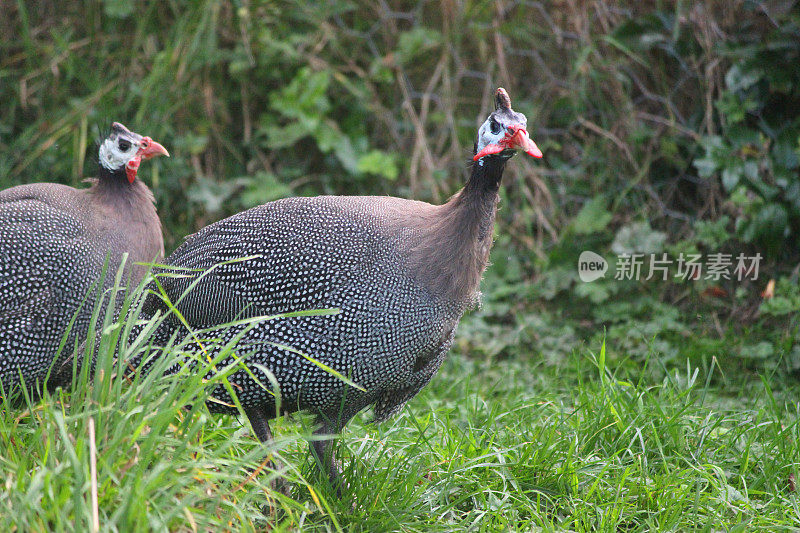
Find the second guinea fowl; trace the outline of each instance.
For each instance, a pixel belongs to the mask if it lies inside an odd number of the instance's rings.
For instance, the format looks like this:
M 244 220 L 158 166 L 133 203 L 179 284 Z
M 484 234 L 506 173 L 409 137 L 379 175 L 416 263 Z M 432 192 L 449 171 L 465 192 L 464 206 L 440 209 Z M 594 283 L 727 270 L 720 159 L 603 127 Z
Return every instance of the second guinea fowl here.
M 526 116 L 513 111 L 505 89 L 496 90 L 495 109 L 479 129 L 471 176 L 466 186 L 443 206 L 390 197 L 356 197 L 328 196 L 286 199 L 262 205 L 208 226 L 191 236 L 164 262 L 169 266 L 205 270 L 215 266 L 190 291 L 191 277 L 164 277 L 160 284 L 192 330 L 216 327 L 238 319 L 306 310 L 337 308 L 341 313 L 327 316 L 299 316 L 263 321 L 244 332 L 235 351 L 259 383 L 241 369 L 228 378 L 260 441 L 272 439 L 268 421 L 283 412 L 305 410 L 316 414 L 318 425 L 311 448 L 334 483 L 339 478 L 329 438 L 340 431 L 355 414 L 372 404 L 376 421 L 388 419 L 432 379 L 450 348 L 460 316 L 475 303 L 492 242 L 498 192 L 505 164 L 519 149 L 536 158 L 542 154 L 526 133 Z M 177 331 L 187 332 L 155 290 L 144 303 L 143 315 L 168 314 L 155 336 L 155 345 L 164 344 Z M 221 385 L 213 391 L 210 411 L 236 413 L 235 402 Z M 223 345 L 243 333 L 244 325 L 215 331 Z M 348 377 L 360 387 L 350 386 L 321 365 Z M 272 380 L 273 375 L 279 390 L 267 391 Z M 220 366 L 232 363 L 230 356 Z
M 0 384 L 5 393 L 11 395 L 18 389 L 21 376 L 35 397 L 51 371 L 47 385 L 51 388 L 64 383 L 72 375 L 72 365 L 67 363 L 77 344 L 85 340 L 94 307 L 92 288 L 107 268 L 103 289 L 111 287 L 124 253 L 129 253 L 127 266 L 137 262 L 149 262 L 163 255 L 163 239 L 152 193 L 136 176 L 141 160 L 168 153 L 158 142 L 130 131 L 120 123 L 114 123 L 108 136 L 99 147 L 99 174 L 88 189 L 79 189 L 56 183 L 35 183 L 13 187 L 0 192 Z M 145 271 L 144 266 L 125 267 L 133 283 L 138 283 Z

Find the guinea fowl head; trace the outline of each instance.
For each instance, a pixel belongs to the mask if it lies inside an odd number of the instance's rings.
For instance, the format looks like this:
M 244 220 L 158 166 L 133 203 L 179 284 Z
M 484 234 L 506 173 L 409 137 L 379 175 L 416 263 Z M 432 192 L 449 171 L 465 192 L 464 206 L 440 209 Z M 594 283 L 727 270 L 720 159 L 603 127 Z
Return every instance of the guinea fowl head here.
M 532 157 L 541 158 L 543 153 L 530 138 L 526 130 L 527 122 L 525 115 L 514 111 L 511 107 L 510 97 L 504 88 L 498 88 L 495 93 L 495 111 L 491 113 L 479 130 L 477 142 L 475 148 L 475 154 L 473 160 L 478 161 L 487 156 L 497 156 L 506 159 L 512 157 L 520 149 Z
M 101 168 L 112 174 L 121 174 L 123 171 L 129 183 L 133 183 L 136 177 L 139 165 L 143 159 L 148 159 L 160 155 L 165 155 L 169 157 L 168 151 L 160 144 L 154 141 L 150 137 L 142 136 L 133 132 L 118 122 L 114 122 L 111 126 L 111 131 L 109 135 L 101 144 L 99 150 L 99 161 Z

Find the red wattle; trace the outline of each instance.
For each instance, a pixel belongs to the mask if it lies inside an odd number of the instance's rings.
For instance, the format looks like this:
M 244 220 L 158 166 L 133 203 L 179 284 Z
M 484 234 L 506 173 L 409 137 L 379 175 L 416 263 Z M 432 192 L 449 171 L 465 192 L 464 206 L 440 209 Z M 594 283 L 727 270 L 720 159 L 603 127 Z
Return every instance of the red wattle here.
M 499 153 L 506 149 L 505 147 L 498 144 L 493 143 L 487 145 L 484 149 L 479 152 L 474 156 L 473 160 L 476 161 L 485 156 L 488 155 Z M 503 142 L 501 139 L 501 143 Z
M 132 184 L 136 178 L 139 166 L 141 162 L 141 157 L 137 156 L 132 159 L 126 164 L 126 174 L 128 181 Z

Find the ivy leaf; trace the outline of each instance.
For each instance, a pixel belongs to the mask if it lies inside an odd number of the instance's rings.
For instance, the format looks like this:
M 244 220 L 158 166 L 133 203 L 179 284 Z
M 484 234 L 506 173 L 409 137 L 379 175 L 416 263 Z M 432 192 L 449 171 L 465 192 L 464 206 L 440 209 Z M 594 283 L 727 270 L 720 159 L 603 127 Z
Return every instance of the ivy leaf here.
M 743 69 L 742 65 L 734 64 L 728 71 L 725 76 L 725 80 L 728 90 L 733 91 L 738 91 L 750 88 L 752 86 L 760 80 L 764 73 L 760 68 Z
M 698 171 L 698 175 L 703 178 L 711 178 L 717 170 L 723 167 L 726 158 L 729 151 L 722 137 L 715 135 L 703 137 L 700 141 L 705 150 L 704 156 L 693 161 L 693 164 Z
M 727 192 L 731 191 L 738 185 L 743 173 L 743 164 L 739 161 L 732 161 L 731 164 L 722 169 L 721 178 L 723 186 Z

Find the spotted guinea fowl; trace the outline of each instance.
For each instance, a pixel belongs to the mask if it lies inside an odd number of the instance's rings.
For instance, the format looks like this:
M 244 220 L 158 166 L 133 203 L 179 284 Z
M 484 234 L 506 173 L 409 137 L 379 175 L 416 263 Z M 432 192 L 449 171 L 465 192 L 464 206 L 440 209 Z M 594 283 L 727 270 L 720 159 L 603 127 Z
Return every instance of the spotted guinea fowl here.
M 124 253 L 129 253 L 127 265 L 137 262 L 149 262 L 163 255 L 163 238 L 151 191 L 136 176 L 141 160 L 168 154 L 165 148 L 151 139 L 130 131 L 123 124 L 113 123 L 110 134 L 99 147 L 99 174 L 85 190 L 54 183 L 38 183 L 16 186 L 0 192 L 0 384 L 7 395 L 19 392 L 20 375 L 30 392 L 37 396 L 50 372 L 48 387 L 60 386 L 72 372 L 72 365 L 62 364 L 73 352 L 75 343 L 85 339 L 94 305 L 90 290 L 100 277 L 108 257 L 104 288 L 111 286 Z M 127 269 L 132 281 L 138 283 L 145 271 L 144 267 L 134 266 Z M 73 324 L 62 348 L 61 343 L 72 319 Z
M 250 371 L 238 370 L 228 379 L 261 442 L 272 439 L 268 420 L 284 412 L 306 410 L 316 414 L 318 426 L 311 449 L 334 483 L 339 477 L 329 440 L 357 413 L 372 404 L 376 422 L 396 414 L 434 375 L 453 342 L 455 329 L 464 311 L 474 305 L 491 246 L 499 187 L 506 162 L 520 149 L 534 157 L 543 155 L 526 133 L 526 117 L 512 110 L 508 94 L 501 87 L 495 94 L 496 109 L 479 128 L 471 176 L 466 186 L 443 206 L 390 197 L 326 196 L 278 200 L 249 210 L 213 224 L 192 235 L 164 262 L 169 266 L 206 271 L 203 278 L 170 276 L 160 280 L 164 293 L 180 312 L 180 320 L 153 290 L 142 307 L 144 316 L 166 315 L 152 342 L 158 347 L 177 332 L 212 328 L 205 338 L 219 336 L 221 346 L 240 335 L 235 351 Z M 326 316 L 296 316 L 259 322 L 247 329 L 243 325 L 213 329 L 234 320 L 305 310 L 336 308 L 340 313 Z M 235 402 L 222 385 L 213 390 L 210 411 L 236 413 Z M 204 346 L 212 358 L 220 349 Z M 229 357 L 219 362 L 222 367 L 234 361 Z M 340 376 L 345 376 L 359 387 L 348 385 Z

